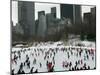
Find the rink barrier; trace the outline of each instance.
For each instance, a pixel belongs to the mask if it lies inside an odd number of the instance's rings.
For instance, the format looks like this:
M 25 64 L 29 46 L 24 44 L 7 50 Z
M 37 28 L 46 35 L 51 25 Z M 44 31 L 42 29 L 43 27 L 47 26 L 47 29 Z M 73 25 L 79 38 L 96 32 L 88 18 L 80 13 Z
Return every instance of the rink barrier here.
M 30 48 L 31 50 L 34 49 L 48 49 L 52 48 L 50 49 L 55 48 L 65 48 L 70 49 L 68 48 L 75 49 L 82 49 L 93 50 L 97 50 L 93 47 L 86 47 L 74 46 L 38 46 L 34 47 L 29 47 L 25 48 L 27 47 L 23 48 L 24 47 L 20 48 L 22 47 L 14 47 L 12 48 L 12 52 L 21 50 L 28 49 Z

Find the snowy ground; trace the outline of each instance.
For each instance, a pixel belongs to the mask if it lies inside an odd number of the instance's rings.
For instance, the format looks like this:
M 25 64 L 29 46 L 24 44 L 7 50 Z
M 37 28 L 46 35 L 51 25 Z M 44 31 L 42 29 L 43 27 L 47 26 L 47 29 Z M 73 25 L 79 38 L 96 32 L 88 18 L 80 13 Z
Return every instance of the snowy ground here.
M 59 41 L 60 42 L 50 43 L 52 42 L 45 43 L 33 44 L 33 46 L 25 48 L 21 48 L 15 47 L 12 48 L 12 70 L 14 70 L 14 74 L 17 74 L 20 67 L 20 64 L 25 62 L 26 60 L 26 55 L 28 55 L 30 63 L 30 67 L 29 69 L 27 65 L 24 65 L 23 67 L 23 71 L 26 73 L 30 73 L 30 69 L 31 71 L 32 67 L 34 67 L 32 72 L 35 72 L 37 68 L 38 72 L 48 72 L 47 65 L 46 66 L 47 62 L 52 62 L 52 66 L 54 66 L 53 71 L 59 71 L 72 70 L 76 70 L 75 68 L 76 66 L 77 70 L 88 69 L 94 69 L 96 66 L 95 55 L 96 57 L 95 53 L 96 49 L 95 51 L 95 43 L 87 42 L 88 41 L 81 42 L 84 43 L 85 47 L 73 46 L 64 46 L 63 42 Z M 18 57 L 15 61 L 14 61 L 14 57 Z M 36 62 L 35 64 L 33 63 L 36 58 Z M 20 56 L 21 54 L 21 58 L 19 58 L 19 54 Z M 71 63 L 72 65 L 70 66 L 69 64 Z M 17 63 L 15 63 L 16 60 Z M 42 64 L 41 66 L 39 65 Z M 85 68 L 84 66 L 85 64 Z

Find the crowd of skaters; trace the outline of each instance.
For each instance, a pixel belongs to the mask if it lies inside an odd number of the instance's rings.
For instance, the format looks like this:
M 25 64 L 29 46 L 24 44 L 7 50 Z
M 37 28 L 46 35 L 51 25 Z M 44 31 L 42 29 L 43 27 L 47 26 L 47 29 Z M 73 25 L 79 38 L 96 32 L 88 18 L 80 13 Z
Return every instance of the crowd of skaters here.
M 17 74 L 25 74 L 26 72 L 26 71 L 27 68 L 28 72 L 27 73 L 37 73 L 39 72 L 39 68 L 43 68 L 44 67 L 43 62 L 42 63 L 40 59 L 39 59 L 40 61 L 37 60 L 37 58 L 41 58 L 42 60 L 42 57 L 44 61 L 46 61 L 45 65 L 47 70 L 42 72 L 51 72 L 56 71 L 55 67 L 56 65 L 55 61 L 56 63 L 55 57 L 57 53 L 61 52 L 66 53 L 66 59 L 62 61 L 62 66 L 64 69 L 65 70 L 73 71 L 76 70 L 84 70 L 93 69 L 97 68 L 95 66 L 92 68 L 91 69 L 91 65 L 87 64 L 87 62 L 85 62 L 90 60 L 94 62 L 95 64 L 95 49 L 89 48 L 90 49 L 86 48 L 84 48 L 78 47 L 80 48 L 74 47 L 68 47 L 62 46 L 64 47 L 57 47 L 51 48 L 53 47 L 45 48 L 38 47 L 34 48 L 31 47 L 27 48 L 22 48 L 18 50 L 12 51 L 12 56 L 11 60 L 12 68 L 12 75 Z M 74 62 L 69 59 L 72 59 L 72 56 L 77 58 L 79 59 L 75 59 Z M 16 67 L 18 68 L 17 72 L 15 72 L 16 68 Z M 63 56 L 62 54 L 60 57 Z M 36 65 L 39 67 L 34 66 Z M 23 59 L 24 57 L 24 61 Z M 18 67 L 16 66 L 20 66 Z M 26 68 L 25 70 L 24 68 L 25 68 Z

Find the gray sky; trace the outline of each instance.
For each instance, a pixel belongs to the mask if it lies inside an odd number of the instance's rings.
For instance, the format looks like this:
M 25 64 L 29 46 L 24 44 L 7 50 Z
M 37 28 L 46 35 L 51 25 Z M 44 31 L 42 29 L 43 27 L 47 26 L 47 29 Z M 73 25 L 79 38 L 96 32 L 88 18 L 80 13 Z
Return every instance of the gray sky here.
M 45 13 L 50 13 L 51 9 L 51 7 L 56 7 L 57 11 L 57 18 L 60 18 L 60 4 L 56 4 L 44 3 L 35 3 L 35 19 L 37 19 L 38 15 L 38 13 L 36 12 L 43 10 L 45 10 Z M 18 8 L 17 3 L 18 5 L 17 1 L 13 1 L 12 4 L 12 20 L 14 24 L 15 25 L 18 21 Z M 88 12 L 90 12 L 90 8 L 95 7 L 93 6 L 82 6 L 82 15 L 83 17 L 83 13 Z M 44 7 L 44 5 L 45 5 L 45 6 Z
M 17 6 L 18 8 L 17 3 L 16 1 L 12 1 L 12 20 L 14 24 L 15 25 L 18 21 L 18 11 Z
M 60 18 L 60 4 L 55 4 L 43 3 L 35 3 L 35 18 L 36 20 L 38 16 L 36 15 L 38 15 L 38 11 L 45 10 L 45 13 L 50 13 L 51 11 L 51 7 L 56 7 L 57 18 Z M 44 5 L 45 5 L 45 6 L 44 7 Z
M 95 7 L 93 6 L 84 6 L 86 5 L 82 6 L 82 16 L 83 18 L 83 13 L 92 11 L 89 9 Z

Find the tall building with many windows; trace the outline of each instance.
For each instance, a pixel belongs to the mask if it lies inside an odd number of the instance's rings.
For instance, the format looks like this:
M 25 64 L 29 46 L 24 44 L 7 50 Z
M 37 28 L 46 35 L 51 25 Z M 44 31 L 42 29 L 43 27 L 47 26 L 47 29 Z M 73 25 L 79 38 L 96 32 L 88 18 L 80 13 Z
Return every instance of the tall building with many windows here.
M 37 33 L 38 37 L 40 37 L 44 38 L 46 35 L 47 26 L 46 21 L 45 11 L 39 11 L 38 14 L 38 26 L 37 30 L 38 28 Z
M 51 13 L 54 17 L 55 19 L 56 17 L 56 7 L 52 7 L 51 9 Z
M 24 31 L 24 35 L 27 35 L 25 36 L 29 35 L 30 36 L 34 36 L 35 34 L 35 9 L 34 2 L 20 1 L 18 1 L 18 21 L 22 27 Z
M 74 17 L 74 23 L 77 24 L 81 24 L 82 22 L 82 14 L 81 5 L 73 5 L 73 7 L 74 13 L 73 11 Z
M 81 6 L 79 5 L 65 4 L 61 4 L 60 6 L 61 14 L 61 18 L 68 18 L 72 20 L 70 21 L 74 24 L 80 24 L 82 22 L 81 11 Z
M 73 18 L 74 20 L 73 13 L 73 5 L 67 4 L 61 4 L 60 6 L 61 14 L 61 18 L 70 18 L 73 24 Z

